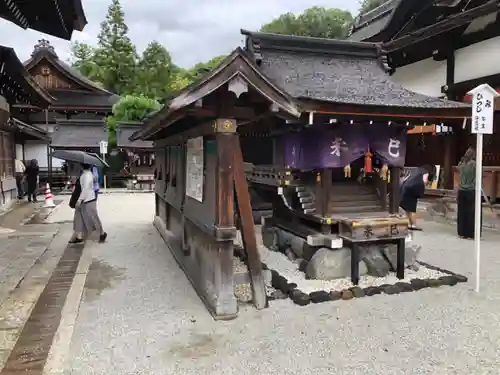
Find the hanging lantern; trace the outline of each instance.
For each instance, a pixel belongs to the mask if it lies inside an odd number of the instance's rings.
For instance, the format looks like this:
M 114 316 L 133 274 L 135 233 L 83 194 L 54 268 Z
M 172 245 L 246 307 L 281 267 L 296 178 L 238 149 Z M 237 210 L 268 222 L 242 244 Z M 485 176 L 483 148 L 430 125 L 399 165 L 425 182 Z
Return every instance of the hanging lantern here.
M 351 178 L 351 168 L 350 164 L 349 164 L 344 167 L 344 177 L 347 178 Z
M 321 183 L 321 174 L 318 172 L 316 175 L 316 183 Z
M 368 151 L 365 154 L 364 172 L 365 174 L 369 173 L 373 173 L 372 158 L 373 154 Z
M 388 175 L 389 169 L 387 164 L 383 164 L 383 165 L 381 169 L 381 173 L 380 175 L 382 180 L 386 180 L 388 179 Z

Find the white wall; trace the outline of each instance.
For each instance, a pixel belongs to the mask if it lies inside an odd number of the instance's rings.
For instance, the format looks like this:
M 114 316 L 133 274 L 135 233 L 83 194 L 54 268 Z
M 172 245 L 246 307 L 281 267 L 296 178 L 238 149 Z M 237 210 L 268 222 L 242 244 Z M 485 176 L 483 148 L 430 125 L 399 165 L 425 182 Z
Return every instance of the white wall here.
M 455 51 L 455 83 L 500 73 L 500 37 L 495 37 Z M 441 89 L 446 83 L 446 61 L 435 61 L 430 58 L 403 67 L 397 68 L 392 77 L 394 81 L 400 83 L 406 88 L 412 91 L 435 97 L 442 96 Z
M 37 159 L 40 167 L 44 168 L 48 168 L 47 148 L 47 144 L 40 141 L 36 141 L 26 141 L 25 148 L 25 156 L 26 160 Z M 63 164 L 63 161 L 58 159 L 52 158 L 52 168 L 61 168 Z
M 434 97 L 442 96 L 441 87 L 446 84 L 446 61 L 437 62 L 430 58 L 398 68 L 392 76 L 393 81 L 401 84 L 409 90 Z
M 455 54 L 455 83 L 500 73 L 500 37 L 495 37 L 456 51 Z
M 15 144 L 15 158 L 19 160 L 23 160 L 23 145 L 19 144 Z

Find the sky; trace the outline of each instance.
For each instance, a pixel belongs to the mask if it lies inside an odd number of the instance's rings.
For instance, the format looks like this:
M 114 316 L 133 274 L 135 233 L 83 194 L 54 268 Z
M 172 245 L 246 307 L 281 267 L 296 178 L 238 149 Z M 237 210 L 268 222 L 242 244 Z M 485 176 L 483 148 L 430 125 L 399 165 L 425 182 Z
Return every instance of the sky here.
M 201 61 L 206 61 L 215 56 L 228 53 L 238 46 L 242 45 L 243 37 L 240 33 L 240 29 L 257 30 L 264 24 L 286 12 L 299 13 L 312 6 L 336 7 L 356 13 L 358 5 L 356 0 L 178 0 L 174 1 L 162 0 L 120 0 L 125 13 L 125 18 L 130 30 L 130 37 L 140 53 L 154 39 L 168 49 L 177 65 L 187 68 Z M 70 42 L 30 30 L 25 30 L 0 18 L 0 44 L 14 48 L 19 58 L 23 61 L 29 58 L 34 46 L 40 38 L 47 39 L 54 46 L 59 57 L 66 61 L 70 59 Z M 110 0 L 82 0 L 88 23 L 83 32 L 75 32 L 72 39 L 95 45 L 101 22 L 104 20 Z

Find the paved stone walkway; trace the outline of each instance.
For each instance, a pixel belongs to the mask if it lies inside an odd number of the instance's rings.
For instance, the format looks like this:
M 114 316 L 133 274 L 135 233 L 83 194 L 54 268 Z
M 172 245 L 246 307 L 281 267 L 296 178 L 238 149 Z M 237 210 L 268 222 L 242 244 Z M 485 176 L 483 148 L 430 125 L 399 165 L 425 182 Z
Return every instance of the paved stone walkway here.
M 298 307 L 288 300 L 271 302 L 270 308 L 260 312 L 251 307 L 242 306 L 239 318 L 229 322 L 215 322 L 209 315 L 151 224 L 153 216 L 153 195 L 146 194 L 124 195 L 104 195 L 99 201 L 101 216 L 109 235 L 109 242 L 103 245 L 91 242 L 87 247 L 92 259 L 67 358 L 65 375 L 104 374 L 108 375 L 173 374 L 211 375 L 234 374 L 242 375 L 291 374 L 382 374 L 386 375 L 417 374 L 497 374 L 500 367 L 500 272 L 499 235 L 485 232 L 482 256 L 482 289 L 480 294 L 474 294 L 472 283 L 392 296 L 383 295 L 350 301 L 343 301 Z M 440 224 L 424 223 L 424 232 L 416 234 L 416 241 L 424 245 L 422 260 L 467 275 L 473 280 L 474 261 L 473 242 L 457 239 L 452 227 Z M 72 212 L 63 206 L 49 219 L 56 222 L 70 220 Z

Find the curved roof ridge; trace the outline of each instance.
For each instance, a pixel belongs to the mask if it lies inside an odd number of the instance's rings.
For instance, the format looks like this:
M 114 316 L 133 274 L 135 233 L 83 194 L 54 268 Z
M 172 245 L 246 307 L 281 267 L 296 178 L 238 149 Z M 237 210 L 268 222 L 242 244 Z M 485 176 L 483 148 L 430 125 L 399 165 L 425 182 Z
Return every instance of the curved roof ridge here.
M 23 64 L 27 71 L 40 62 L 44 57 L 59 70 L 64 75 L 68 78 L 76 82 L 82 86 L 97 93 L 105 95 L 115 95 L 115 94 L 101 87 L 95 82 L 89 79 L 65 62 L 60 60 L 54 48 L 47 39 L 40 39 L 35 46 L 30 59 L 26 60 Z

